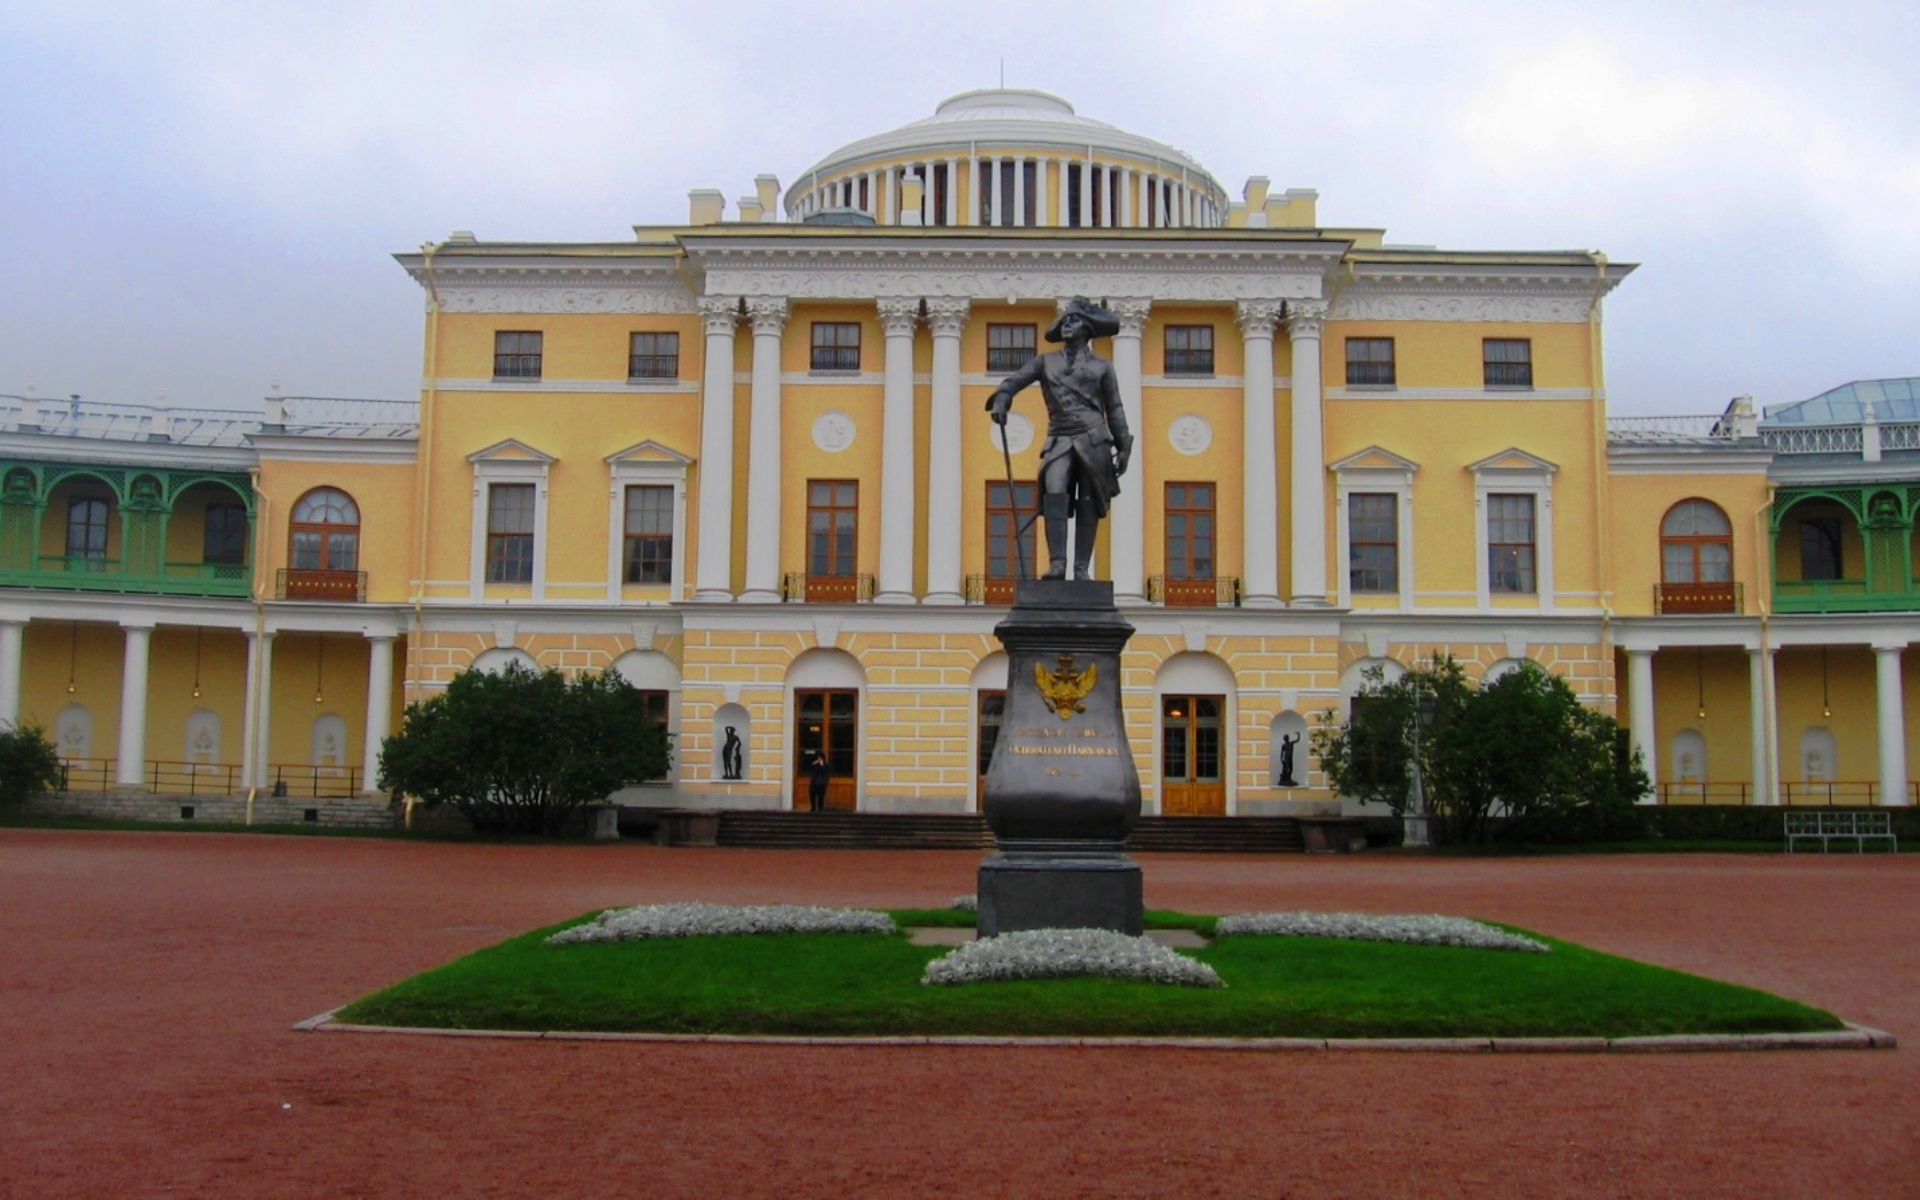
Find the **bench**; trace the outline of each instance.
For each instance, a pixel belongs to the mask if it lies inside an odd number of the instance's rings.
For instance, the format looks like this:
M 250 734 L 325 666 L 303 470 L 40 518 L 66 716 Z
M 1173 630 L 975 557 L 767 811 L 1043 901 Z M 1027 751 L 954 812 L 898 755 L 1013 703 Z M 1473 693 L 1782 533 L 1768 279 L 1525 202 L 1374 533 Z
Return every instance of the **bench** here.
M 1864 841 L 1871 839 L 1886 839 L 1892 850 L 1897 851 L 1897 841 L 1891 829 L 1891 814 L 1883 812 L 1818 811 L 1790 811 L 1785 814 L 1785 827 L 1789 852 L 1793 851 L 1795 842 L 1800 839 L 1820 839 L 1824 853 L 1832 839 L 1854 839 L 1857 852 L 1864 852 Z

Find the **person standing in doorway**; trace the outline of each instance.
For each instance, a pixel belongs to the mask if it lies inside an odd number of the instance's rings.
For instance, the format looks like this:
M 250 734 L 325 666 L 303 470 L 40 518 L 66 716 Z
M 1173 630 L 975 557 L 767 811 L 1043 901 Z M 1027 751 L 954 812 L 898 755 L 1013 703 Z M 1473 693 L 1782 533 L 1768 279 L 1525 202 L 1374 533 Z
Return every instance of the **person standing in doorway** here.
M 809 787 L 810 811 L 820 812 L 825 809 L 828 786 L 831 776 L 831 769 L 827 759 L 821 754 L 816 753 L 810 769 L 811 775 Z

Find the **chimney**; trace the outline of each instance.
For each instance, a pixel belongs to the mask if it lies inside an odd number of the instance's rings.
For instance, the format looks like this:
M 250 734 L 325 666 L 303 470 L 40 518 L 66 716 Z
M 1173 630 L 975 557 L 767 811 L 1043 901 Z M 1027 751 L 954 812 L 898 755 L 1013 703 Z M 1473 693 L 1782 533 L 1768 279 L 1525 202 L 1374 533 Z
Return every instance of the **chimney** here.
M 689 195 L 690 212 L 689 224 L 693 226 L 703 226 L 717 224 L 723 219 L 725 202 L 723 194 L 717 189 L 703 188 L 690 190 Z
M 1290 189 L 1280 197 L 1268 199 L 1266 206 L 1266 223 L 1268 227 L 1301 228 L 1316 228 L 1317 189 Z
M 1268 196 L 1271 182 L 1264 176 L 1251 176 L 1243 187 L 1243 198 L 1246 217 L 1244 223 L 1246 227 L 1256 228 L 1265 227 L 1267 222 Z
M 901 208 L 898 223 L 903 226 L 922 226 L 922 211 L 924 199 L 924 183 L 919 175 L 909 175 L 901 179 Z
M 755 177 L 754 183 L 759 204 L 763 215 L 762 220 L 771 220 L 779 211 L 779 200 L 781 189 L 778 177 L 772 174 L 760 174 Z
M 759 223 L 766 220 L 766 213 L 760 200 L 755 196 L 740 197 L 738 202 L 739 214 L 738 220 L 745 223 Z

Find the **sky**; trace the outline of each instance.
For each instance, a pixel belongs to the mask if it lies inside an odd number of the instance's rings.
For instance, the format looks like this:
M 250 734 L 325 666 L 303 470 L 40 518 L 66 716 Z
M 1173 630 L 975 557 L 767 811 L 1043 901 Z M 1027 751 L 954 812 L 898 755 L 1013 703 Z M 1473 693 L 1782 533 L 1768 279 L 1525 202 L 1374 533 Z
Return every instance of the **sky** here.
M 789 183 L 838 145 L 929 115 L 945 96 L 999 82 L 1062 94 L 1080 113 L 1187 149 L 1236 196 L 1248 175 L 1319 191 L 1322 224 L 1386 228 L 1388 241 L 1461 249 L 1595 249 L 1640 267 L 1606 303 L 1610 412 L 1706 413 L 1745 393 L 1764 407 L 1799 400 L 1853 379 L 1920 375 L 1920 4 L 1910 3 L 1260 3 L 1041 5 L 1029 3 L 483 3 L 7 1 L 0 21 L 0 393 L 256 411 L 272 383 L 288 394 L 406 400 L 418 396 L 424 297 L 389 256 L 463 229 L 488 240 L 607 241 L 631 238 L 631 225 L 684 222 L 689 188 L 719 187 L 732 207 L 763 171 Z

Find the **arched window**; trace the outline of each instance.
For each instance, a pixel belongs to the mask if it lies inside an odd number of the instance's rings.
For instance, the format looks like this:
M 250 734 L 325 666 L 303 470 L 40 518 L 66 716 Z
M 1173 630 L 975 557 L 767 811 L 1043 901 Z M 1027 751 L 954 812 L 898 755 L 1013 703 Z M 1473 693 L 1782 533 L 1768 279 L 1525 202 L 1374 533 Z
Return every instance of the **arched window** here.
M 294 570 L 357 571 L 360 513 L 352 498 L 338 489 L 320 487 L 303 496 L 293 510 L 290 535 L 290 565 Z
M 1732 577 L 1732 527 L 1723 510 L 1709 501 L 1689 498 L 1670 509 L 1661 523 L 1662 577 L 1659 610 L 1664 613 L 1718 613 L 1738 611 L 1738 597 Z

